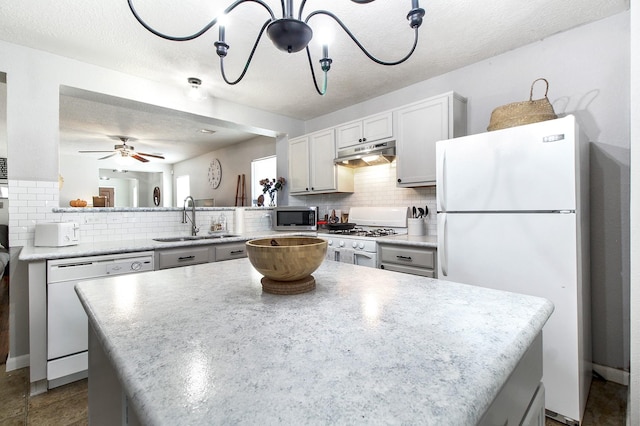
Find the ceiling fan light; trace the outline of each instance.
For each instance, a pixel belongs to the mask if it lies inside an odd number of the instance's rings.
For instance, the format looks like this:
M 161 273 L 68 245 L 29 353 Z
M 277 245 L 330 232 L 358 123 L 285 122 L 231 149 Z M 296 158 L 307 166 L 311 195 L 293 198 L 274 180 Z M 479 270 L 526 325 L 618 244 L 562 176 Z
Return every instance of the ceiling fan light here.
M 121 151 L 121 155 L 115 157 L 115 161 L 117 164 L 124 165 L 131 165 L 134 161 L 134 160 L 129 154 L 127 151 Z

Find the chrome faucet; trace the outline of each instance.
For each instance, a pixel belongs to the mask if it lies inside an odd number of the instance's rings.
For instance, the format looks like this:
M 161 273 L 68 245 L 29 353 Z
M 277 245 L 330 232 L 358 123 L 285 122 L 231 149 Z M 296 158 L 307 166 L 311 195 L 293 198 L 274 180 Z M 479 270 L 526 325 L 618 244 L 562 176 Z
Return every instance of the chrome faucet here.
M 196 225 L 196 215 L 195 204 L 194 200 L 192 196 L 187 196 L 184 201 L 183 208 L 183 218 L 182 223 L 188 223 L 187 220 L 188 218 L 191 223 L 191 235 L 196 236 L 200 229 Z M 191 202 L 191 218 L 188 217 L 187 212 L 187 208 L 190 200 Z

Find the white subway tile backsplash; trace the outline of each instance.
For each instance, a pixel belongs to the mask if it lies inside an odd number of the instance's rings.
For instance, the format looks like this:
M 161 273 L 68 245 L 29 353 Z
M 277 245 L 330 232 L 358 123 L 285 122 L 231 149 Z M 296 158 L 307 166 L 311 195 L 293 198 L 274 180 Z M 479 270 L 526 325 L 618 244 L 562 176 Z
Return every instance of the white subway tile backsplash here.
M 354 193 L 348 194 L 327 194 L 303 196 L 289 196 L 291 205 L 317 205 L 321 217 L 335 209 L 346 211 L 352 206 L 423 206 L 428 206 L 430 212 L 427 218 L 427 231 L 429 235 L 436 235 L 437 230 L 435 210 L 436 204 L 436 187 L 404 188 L 396 187 L 396 174 L 395 163 L 354 169 Z
M 52 208 L 59 207 L 59 182 L 31 181 L 21 181 L 9 180 L 10 241 L 12 246 L 24 246 L 33 241 L 36 222 L 47 221 L 77 221 L 80 225 L 82 242 L 107 241 L 115 241 L 166 236 L 185 235 L 190 232 L 190 223 L 182 224 L 182 211 L 142 211 L 122 212 L 117 215 L 101 212 L 53 212 Z M 298 197 L 289 196 L 290 205 L 318 205 L 321 217 L 335 209 L 346 211 L 352 206 L 428 206 L 430 211 L 427 220 L 428 234 L 436 235 L 435 196 L 436 192 L 435 187 L 415 188 L 396 188 L 395 183 L 395 168 L 389 164 L 358 169 L 354 170 L 354 178 L 355 192 L 351 194 L 328 194 Z M 255 232 L 271 229 L 271 211 L 266 209 L 249 209 L 244 210 L 244 232 Z M 197 225 L 200 229 L 200 235 L 209 231 L 211 223 L 218 220 L 221 214 L 225 216 L 228 232 L 234 232 L 235 222 L 234 210 L 197 211 Z

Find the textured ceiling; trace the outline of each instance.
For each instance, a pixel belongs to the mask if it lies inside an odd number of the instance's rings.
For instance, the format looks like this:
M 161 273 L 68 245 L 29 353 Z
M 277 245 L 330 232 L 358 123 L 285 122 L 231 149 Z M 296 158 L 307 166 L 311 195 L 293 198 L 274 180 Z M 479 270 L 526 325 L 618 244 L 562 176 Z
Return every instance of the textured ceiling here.
M 328 95 L 321 97 L 316 94 L 310 75 L 308 62 L 305 52 L 289 54 L 277 50 L 266 35 L 261 40 L 246 77 L 236 86 L 227 86 L 220 75 L 219 64 L 213 44 L 218 38 L 217 27 L 194 41 L 174 42 L 161 39 L 148 32 L 133 17 L 125 0 L 93 1 L 61 0 L 45 2 L 38 0 L 19 0 L 0 4 L 0 39 L 169 84 L 186 86 L 186 78 L 193 76 L 202 78 L 204 90 L 211 96 L 304 120 L 322 115 L 493 56 L 579 25 L 612 15 L 628 8 L 628 0 L 436 0 L 419 2 L 426 12 L 416 53 L 404 64 L 393 67 L 380 66 L 366 58 L 334 22 L 323 16 L 312 17 L 310 24 L 316 33 L 325 28 L 334 35 L 329 52 L 333 62 L 329 77 Z M 307 0 L 305 15 L 319 8 L 329 9 L 340 17 L 372 54 L 386 60 L 399 59 L 410 47 L 414 37 L 406 19 L 411 0 L 379 0 L 363 5 L 344 0 Z M 229 4 L 231 0 L 134 0 L 134 4 L 141 16 L 155 29 L 174 35 L 184 35 L 197 31 Z M 245 2 L 230 14 L 226 32 L 230 50 L 224 65 L 230 78 L 235 78 L 241 70 L 260 26 L 269 16 L 257 2 Z M 61 114 L 63 131 L 82 133 L 120 134 L 129 127 L 141 130 L 148 140 L 163 139 L 151 129 L 140 127 L 153 121 L 153 113 L 129 114 L 131 122 L 112 127 L 98 128 L 91 115 L 118 113 L 93 102 L 86 102 L 77 107 L 63 99 Z M 320 45 L 313 39 L 310 45 L 315 64 L 320 57 Z M 281 1 L 265 0 L 279 17 L 281 13 Z M 178 128 L 187 121 L 189 117 L 176 118 Z M 72 116 L 65 125 L 64 113 Z

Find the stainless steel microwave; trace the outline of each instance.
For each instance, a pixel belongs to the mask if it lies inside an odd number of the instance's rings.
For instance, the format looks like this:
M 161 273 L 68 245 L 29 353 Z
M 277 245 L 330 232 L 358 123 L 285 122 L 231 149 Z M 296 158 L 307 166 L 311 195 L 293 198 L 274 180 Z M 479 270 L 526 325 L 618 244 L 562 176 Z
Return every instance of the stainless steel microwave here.
M 293 230 L 316 231 L 317 227 L 318 207 L 316 206 L 311 207 L 303 206 L 290 206 L 286 207 L 277 207 L 274 209 L 273 220 L 273 230 L 280 230 L 291 231 Z

